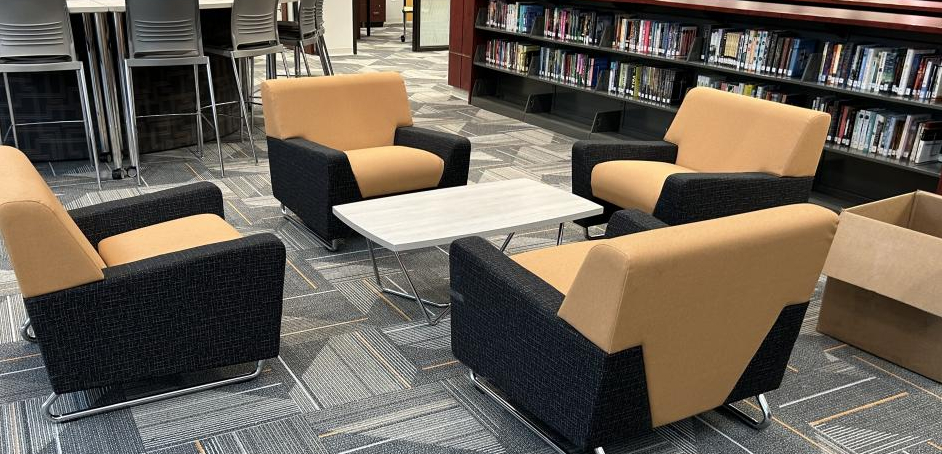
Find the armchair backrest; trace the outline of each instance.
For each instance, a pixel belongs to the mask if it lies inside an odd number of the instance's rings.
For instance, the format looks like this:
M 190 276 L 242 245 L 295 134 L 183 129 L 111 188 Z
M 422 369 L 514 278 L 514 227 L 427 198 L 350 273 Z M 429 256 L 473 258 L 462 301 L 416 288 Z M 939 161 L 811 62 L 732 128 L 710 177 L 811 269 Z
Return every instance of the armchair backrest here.
M 263 106 L 267 136 L 280 139 L 301 138 L 341 151 L 393 145 L 396 128 L 412 125 L 411 110 L 403 79 L 397 72 L 364 74 L 342 75 L 322 77 L 267 80 L 262 83 Z
M 557 314 L 605 352 L 612 353 L 642 345 L 652 419 L 656 427 L 723 405 L 785 306 L 809 301 L 818 279 L 837 226 L 837 215 L 824 208 L 808 204 L 792 205 L 639 233 L 600 242 L 587 255 Z
M 822 152 L 831 118 L 827 113 L 698 86 L 689 91 L 663 140 L 679 145 L 676 164 L 701 172 L 761 172 L 779 176 L 797 177 L 814 175 Z
M 12 147 L 0 146 L 0 233 L 5 247 L 9 254 L 23 297 L 31 297 L 49 293 L 104 279 L 102 269 L 106 266 L 98 253 L 78 227 L 32 164 L 22 152 Z

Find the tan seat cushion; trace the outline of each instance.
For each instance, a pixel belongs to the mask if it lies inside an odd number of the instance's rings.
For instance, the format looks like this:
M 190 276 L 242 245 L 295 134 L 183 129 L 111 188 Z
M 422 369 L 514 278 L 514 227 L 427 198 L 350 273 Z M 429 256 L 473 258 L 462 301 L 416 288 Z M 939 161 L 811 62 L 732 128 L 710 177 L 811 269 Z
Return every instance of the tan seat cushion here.
M 13 147 L 0 146 L 0 229 L 5 247 L 9 254 L 21 293 L 27 298 L 50 293 L 102 280 L 105 263 L 25 155 Z
M 761 172 L 779 176 L 814 176 L 822 151 L 831 118 L 827 113 L 745 96 L 704 87 L 697 87 L 688 92 L 664 139 L 678 146 L 677 164 L 701 172 Z
M 108 266 L 115 266 L 197 247 L 241 238 L 239 232 L 219 216 L 208 214 L 201 214 L 161 223 L 109 237 L 99 242 L 98 251 Z
M 589 250 L 598 243 L 590 241 L 562 245 L 558 247 L 535 250 L 511 256 L 513 260 L 554 287 L 563 294 L 567 294 Z
M 625 209 L 632 208 L 639 209 L 647 213 L 652 213 L 667 177 L 679 173 L 690 173 L 695 171 L 675 164 L 649 161 L 620 160 L 606 162 L 595 166 L 592 171 L 591 178 L 592 191 L 594 196 Z
M 350 163 L 362 196 L 366 198 L 400 193 L 436 187 L 439 183 L 444 170 L 444 161 L 435 154 L 423 150 L 402 146 L 387 146 L 344 151 Z
M 262 83 L 262 96 L 267 136 L 280 139 L 301 138 L 338 150 L 348 150 L 393 145 L 396 128 L 413 125 L 410 106 L 403 79 L 397 72 L 341 75 L 319 77 L 267 80 Z

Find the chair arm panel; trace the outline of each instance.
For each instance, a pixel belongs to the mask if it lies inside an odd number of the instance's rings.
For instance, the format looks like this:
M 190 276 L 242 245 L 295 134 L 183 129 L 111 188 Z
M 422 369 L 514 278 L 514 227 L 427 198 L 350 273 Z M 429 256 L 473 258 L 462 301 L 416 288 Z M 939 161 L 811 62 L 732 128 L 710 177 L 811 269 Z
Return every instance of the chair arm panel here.
M 37 337 L 53 390 L 61 393 L 266 359 L 278 355 L 285 266 L 285 247 L 273 234 L 259 234 L 235 240 L 208 245 L 105 269 L 105 280 L 58 292 L 26 299 L 25 304 Z
M 653 214 L 657 218 L 671 225 L 675 225 L 711 219 L 785 205 L 808 202 L 814 177 L 779 177 L 763 173 L 683 173 L 669 176 L 664 184 Z
M 93 246 L 105 238 L 140 228 L 189 216 L 203 214 L 214 214 L 224 218 L 224 213 L 222 192 L 215 184 L 208 182 L 200 182 L 156 192 L 75 209 L 69 211 L 70 215 Z
M 303 139 L 297 138 L 284 140 L 268 137 L 269 159 L 273 196 L 303 220 L 305 224 L 327 241 L 344 236 L 350 229 L 332 214 L 332 206 L 363 200 L 347 156 L 343 152 Z
M 577 141 L 572 147 L 572 171 L 573 193 L 592 200 L 591 177 L 592 171 L 596 165 L 609 161 L 620 160 L 642 160 L 675 163 L 677 155 L 677 146 L 669 142 L 661 141 L 632 141 L 616 142 L 594 141 Z
M 618 211 L 613 214 L 608 222 L 605 235 L 607 239 L 660 228 L 668 227 L 669 225 L 656 218 L 652 215 L 637 209 L 627 209 Z
M 564 297 L 557 290 L 518 264 L 481 238 L 467 238 L 453 242 L 450 253 L 452 299 L 452 350 L 458 359 L 494 384 L 515 404 L 540 420 L 576 447 L 589 448 L 608 444 L 651 429 L 641 346 L 608 356 L 556 315 Z
M 470 161 L 471 144 L 467 138 L 452 134 L 410 126 L 397 128 L 395 135 L 394 144 L 420 149 L 436 154 L 446 163 L 439 186 L 440 188 L 467 185 Z

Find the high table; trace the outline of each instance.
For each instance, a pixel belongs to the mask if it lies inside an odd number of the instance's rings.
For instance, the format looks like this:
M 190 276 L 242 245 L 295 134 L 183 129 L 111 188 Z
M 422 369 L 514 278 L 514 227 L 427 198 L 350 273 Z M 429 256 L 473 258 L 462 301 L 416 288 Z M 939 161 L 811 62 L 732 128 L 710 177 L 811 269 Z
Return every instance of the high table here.
M 68 12 L 81 16 L 85 34 L 85 49 L 89 66 L 90 89 L 97 123 L 99 150 L 104 153 L 110 153 L 115 170 L 114 177 L 120 178 L 125 167 L 122 155 L 124 148 L 124 133 L 128 128 L 130 114 L 127 110 L 127 100 L 130 95 L 124 85 L 123 65 L 117 64 L 127 57 L 127 41 L 125 35 L 124 20 L 125 0 L 67 0 Z M 212 9 L 231 8 L 234 0 L 199 0 L 200 9 Z M 138 156 L 134 153 L 130 153 L 130 167 L 137 168 Z M 269 77 L 273 75 L 274 63 L 273 59 L 268 59 Z M 290 3 L 296 0 L 279 0 L 281 4 Z M 111 36 L 113 28 L 108 25 L 113 25 L 114 37 Z M 222 77 L 228 73 L 221 73 L 218 77 Z M 116 53 L 112 53 L 112 45 Z

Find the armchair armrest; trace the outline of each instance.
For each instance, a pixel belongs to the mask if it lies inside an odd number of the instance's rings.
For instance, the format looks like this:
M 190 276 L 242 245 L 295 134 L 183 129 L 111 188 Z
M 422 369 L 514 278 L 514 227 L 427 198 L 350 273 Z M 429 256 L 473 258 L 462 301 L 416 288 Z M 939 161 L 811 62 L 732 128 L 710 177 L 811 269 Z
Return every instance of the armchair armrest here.
M 285 247 L 273 234 L 259 234 L 235 240 L 213 244 L 104 269 L 104 280 L 62 291 L 26 299 L 25 304 L 33 325 L 54 391 L 60 393 L 230 365 L 274 357 L 278 355 L 285 265 Z
M 684 173 L 668 176 L 652 215 L 670 225 L 676 225 L 721 217 L 785 205 L 808 202 L 814 177 L 780 177 L 763 173 Z
M 634 431 L 650 431 L 650 419 L 641 348 L 637 347 L 611 355 L 605 353 L 555 314 L 565 298 L 560 292 L 480 238 L 466 238 L 453 242 L 450 249 L 450 263 L 452 298 L 452 347 L 455 357 L 499 388 L 509 400 L 536 417 L 577 447 L 588 448 L 607 444 Z
M 415 127 L 400 127 L 396 129 L 394 145 L 406 146 L 424 150 L 435 154 L 445 161 L 445 166 L 439 188 L 467 185 L 470 160 L 471 145 L 467 138 L 452 134 Z
M 591 174 L 594 167 L 601 163 L 616 160 L 642 160 L 675 163 L 677 155 L 677 145 L 664 141 L 636 141 L 614 142 L 590 141 L 577 141 L 572 147 L 572 173 L 573 193 L 588 199 L 592 199 Z
M 347 156 L 343 152 L 304 139 L 296 138 L 284 140 L 268 137 L 269 157 L 273 196 L 290 209 L 321 237 L 329 241 L 346 233 L 348 228 L 332 214 L 332 206 L 363 200 Z
M 200 182 L 156 192 L 75 209 L 68 212 L 92 245 L 96 245 L 105 238 L 129 231 L 172 220 L 199 214 L 215 214 L 224 218 L 222 191 L 215 184 L 208 182 Z
M 627 209 L 614 212 L 607 225 L 605 236 L 607 238 L 612 238 L 670 226 L 651 215 L 637 209 Z

